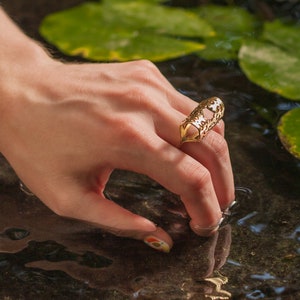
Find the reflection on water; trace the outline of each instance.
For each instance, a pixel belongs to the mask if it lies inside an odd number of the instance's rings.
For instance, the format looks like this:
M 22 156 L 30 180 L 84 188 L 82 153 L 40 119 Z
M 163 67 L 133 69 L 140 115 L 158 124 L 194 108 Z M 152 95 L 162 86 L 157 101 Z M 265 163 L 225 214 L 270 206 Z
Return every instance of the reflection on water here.
M 224 225 L 217 234 L 208 239 L 199 238 L 190 232 L 186 215 L 179 199 L 148 178 L 129 172 L 119 171 L 114 173 L 106 192 L 115 201 L 130 200 L 125 202 L 125 206 L 149 217 L 168 230 L 175 240 L 175 246 L 170 255 L 158 253 L 138 242 L 112 236 L 81 222 L 61 218 L 53 214 L 34 197 L 29 197 L 22 193 L 17 194 L 17 186 L 6 189 L 6 196 L 2 195 L 0 204 L 2 214 L 0 222 L 0 286 L 5 295 L 17 296 L 24 285 L 31 287 L 30 296 L 37 297 L 40 292 L 59 298 L 61 292 L 70 297 L 79 297 L 86 299 L 93 297 L 100 299 L 270 299 L 276 295 L 277 299 L 292 299 L 284 296 L 299 294 L 297 244 L 299 240 L 299 226 L 294 226 L 293 214 L 289 214 L 291 227 L 281 212 L 273 209 L 271 203 L 266 204 L 269 210 L 264 210 L 264 202 L 259 201 L 255 188 L 236 188 L 236 203 L 226 218 Z M 267 225 L 264 230 L 252 230 L 263 222 Z M 278 214 L 281 218 L 273 219 L 274 214 Z M 254 202 L 257 211 L 251 211 Z M 291 213 L 293 207 L 285 206 Z
M 20 240 L 27 237 L 27 236 L 31 233 L 26 230 L 18 228 L 8 228 L 2 233 L 0 233 L 0 237 L 3 238 L 8 238 L 12 240 Z
M 238 225 L 243 225 L 250 219 L 258 214 L 258 213 L 259 212 L 255 211 L 250 213 L 249 214 L 242 218 L 238 220 Z
M 213 283 L 214 287 L 215 288 L 211 291 L 206 291 L 205 296 L 206 298 L 211 300 L 224 299 L 231 299 L 231 293 L 223 289 L 223 285 L 227 284 L 228 280 L 228 278 L 222 275 L 218 272 L 216 272 L 217 277 L 213 277 L 205 278 L 205 282 L 206 281 Z
M 164 214 L 163 226 L 169 229 L 177 244 L 170 255 L 158 253 L 139 242 L 112 236 L 81 222 L 61 218 L 52 213 L 35 198 L 26 196 L 22 192 L 17 198 L 2 197 L 1 206 L 2 217 L 0 221 L 0 228 L 4 228 L 0 235 L 0 271 L 1 282 L 15 281 L 13 290 L 6 287 L 5 291 L 14 294 L 22 285 L 26 284 L 37 287 L 36 292 L 40 291 L 40 285 L 49 285 L 49 281 L 53 280 L 57 286 L 57 293 L 62 287 L 57 282 L 58 278 L 62 283 L 74 280 L 73 287 L 67 294 L 78 293 L 79 288 L 88 294 L 95 291 L 101 294 L 108 291 L 117 291 L 125 297 L 140 299 L 180 299 L 192 299 L 189 295 L 200 296 L 221 294 L 225 291 L 216 280 L 222 276 L 216 276 L 215 270 L 220 270 L 226 261 L 230 250 L 231 240 L 231 228 L 229 224 L 223 226 L 219 232 L 211 238 L 207 239 L 195 237 L 188 228 L 188 220 L 184 214 L 177 212 L 182 208 L 178 198 L 147 178 L 128 172 L 116 172 L 113 176 L 107 192 L 115 201 L 119 201 L 118 197 L 131 195 L 131 201 L 126 204 L 132 209 L 136 209 L 139 213 L 150 214 L 154 218 L 161 219 Z M 17 194 L 13 188 L 12 195 Z M 121 184 L 119 178 L 123 178 Z M 153 199 L 151 203 L 149 196 Z

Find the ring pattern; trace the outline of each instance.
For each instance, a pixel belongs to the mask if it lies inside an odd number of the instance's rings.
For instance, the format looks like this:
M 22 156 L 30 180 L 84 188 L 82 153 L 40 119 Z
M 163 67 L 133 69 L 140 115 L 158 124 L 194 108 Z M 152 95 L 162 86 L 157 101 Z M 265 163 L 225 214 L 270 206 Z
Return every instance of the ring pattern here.
M 225 108 L 223 103 L 221 99 L 217 97 L 211 97 L 200 102 L 199 104 L 181 124 L 179 128 L 180 129 L 181 145 L 186 142 L 197 142 L 204 138 L 207 133 L 221 120 L 224 114 Z M 205 116 L 205 109 L 209 110 L 213 115 L 210 117 Z M 197 132 L 190 130 L 192 125 Z

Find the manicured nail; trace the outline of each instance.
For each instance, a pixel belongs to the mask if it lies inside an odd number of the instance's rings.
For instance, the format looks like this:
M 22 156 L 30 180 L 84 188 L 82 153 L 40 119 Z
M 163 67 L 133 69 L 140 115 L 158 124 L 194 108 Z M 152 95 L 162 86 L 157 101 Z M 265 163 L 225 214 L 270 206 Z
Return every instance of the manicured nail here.
M 144 240 L 145 243 L 152 248 L 156 249 L 157 250 L 162 252 L 169 253 L 170 251 L 170 246 L 165 242 L 154 236 L 147 236 Z
M 195 225 L 193 228 L 193 229 L 197 234 L 201 236 L 205 236 L 207 237 L 211 235 L 216 232 L 219 228 L 221 224 L 224 220 L 224 217 L 222 217 L 219 221 L 217 225 L 208 227 L 203 227 L 199 225 Z

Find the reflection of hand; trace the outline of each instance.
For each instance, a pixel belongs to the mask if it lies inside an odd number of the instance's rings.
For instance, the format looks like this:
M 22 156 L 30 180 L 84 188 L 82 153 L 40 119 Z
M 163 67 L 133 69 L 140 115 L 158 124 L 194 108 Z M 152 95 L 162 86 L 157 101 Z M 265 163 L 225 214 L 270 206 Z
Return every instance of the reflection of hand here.
M 103 190 L 113 169 L 127 169 L 148 175 L 173 192 L 180 195 L 191 219 L 191 227 L 198 235 L 208 235 L 215 231 L 221 216 L 221 210 L 227 207 L 234 198 L 233 178 L 227 146 L 224 137 L 224 125 L 222 121 L 201 143 L 184 145 L 178 150 L 179 140 L 178 125 L 195 106 L 195 102 L 177 92 L 150 62 L 145 61 L 109 64 L 64 64 L 53 60 L 36 44 L 20 33 L 0 11 L 0 28 L 6 28 L 6 32 L 0 35 L 0 60 L 5 62 L 0 64 L 0 111 L 1 117 L 0 140 L 0 148 L 21 179 L 47 206 L 60 215 L 91 222 L 118 235 L 142 239 L 150 235 L 154 235 L 169 245 L 163 249 L 167 250 L 173 244 L 170 236 L 151 222 L 122 208 L 104 197 Z
M 199 238 L 188 231 L 184 240 L 177 241 L 171 255 L 156 253 L 146 247 L 138 247 L 137 243 L 124 239 L 117 239 L 109 235 L 104 238 L 98 230 L 94 230 L 89 226 L 59 218 L 51 214 L 37 203 L 37 211 L 20 216 L 15 210 L 18 204 L 22 206 L 22 200 L 9 205 L 9 201 L 4 201 L 4 207 L 5 216 L 14 216 L 14 224 L 33 229 L 28 236 L 21 241 L 4 241 L 4 246 L 8 246 L 7 250 L 13 252 L 11 260 L 13 264 L 25 264 L 28 269 L 25 271 L 37 273 L 39 269 L 50 270 L 60 270 L 81 282 L 88 283 L 90 287 L 94 287 L 101 290 L 107 291 L 115 289 L 134 296 L 138 299 L 170 299 L 170 295 L 175 295 L 181 299 L 186 299 L 193 294 L 195 299 L 204 299 L 204 294 L 209 299 L 218 296 L 225 296 L 221 299 L 231 299 L 224 290 L 227 278 L 221 275 L 221 268 L 229 253 L 231 238 L 231 230 L 230 225 L 223 226 L 217 234 L 207 239 Z M 11 224 L 11 218 L 8 217 L 0 222 L 7 228 L 6 224 Z M 16 247 L 24 248 L 29 241 L 31 241 L 23 251 L 16 251 Z M 27 279 L 33 276 L 26 276 Z M 52 230 L 48 230 L 50 225 Z
M 181 242 L 174 247 L 173 255 L 167 256 L 157 256 L 153 259 L 149 258 L 149 262 L 145 261 L 145 266 L 138 270 L 132 270 L 133 274 L 129 273 L 126 279 L 134 277 L 139 278 L 145 278 L 140 282 L 131 281 L 136 284 L 131 287 L 136 291 L 137 298 L 147 295 L 146 299 L 168 299 L 170 294 L 177 295 L 182 295 L 182 299 L 186 299 L 188 295 L 193 298 L 200 299 L 230 299 L 230 293 L 224 290 L 224 286 L 229 280 L 219 272 L 226 261 L 230 251 L 231 243 L 231 225 L 225 225 L 213 236 L 206 240 L 188 236 L 186 240 Z M 143 260 L 145 253 L 134 257 L 138 260 Z M 167 265 L 169 271 L 164 270 Z M 131 263 L 130 258 L 128 264 Z M 83 278 L 86 280 L 90 278 Z
M 208 263 L 207 274 L 203 277 L 208 277 L 212 275 L 213 271 L 220 270 L 225 263 L 230 251 L 231 241 L 231 229 L 230 225 L 226 225 L 218 232 L 212 237 L 210 239 L 211 245 L 209 249 L 208 247 Z
M 228 278 L 222 275 L 218 272 L 214 272 L 220 270 L 225 263 L 229 254 L 230 250 L 231 242 L 231 229 L 230 225 L 226 225 L 213 237 L 215 241 L 215 248 L 213 245 L 214 241 L 212 241 L 212 247 L 214 250 L 209 257 L 211 257 L 210 262 L 211 262 L 205 281 L 212 284 L 205 284 L 204 289 L 204 293 L 206 298 L 211 299 L 231 299 L 231 294 L 225 290 L 221 287 L 228 282 Z

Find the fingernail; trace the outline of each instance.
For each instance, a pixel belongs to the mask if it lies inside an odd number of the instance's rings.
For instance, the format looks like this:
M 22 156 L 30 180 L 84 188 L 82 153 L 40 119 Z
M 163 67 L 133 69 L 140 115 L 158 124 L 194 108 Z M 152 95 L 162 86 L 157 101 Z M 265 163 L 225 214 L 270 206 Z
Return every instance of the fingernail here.
M 233 200 L 229 206 L 229 210 L 230 209 L 234 206 L 236 205 L 237 201 L 235 200 Z
M 170 247 L 167 243 L 160 239 L 154 236 L 147 236 L 144 240 L 145 243 L 152 248 L 153 248 L 157 250 L 165 253 L 169 253 L 170 251 Z
M 208 227 L 203 227 L 199 225 L 195 225 L 193 228 L 196 234 L 207 237 L 215 233 L 219 228 L 221 224 L 224 220 L 224 217 L 222 217 L 219 221 L 217 225 Z
M 232 208 L 233 207 L 236 205 L 237 201 L 233 200 L 235 201 L 232 201 L 230 205 L 223 211 L 223 216 L 229 216 L 231 215 L 231 211 L 230 211 Z

